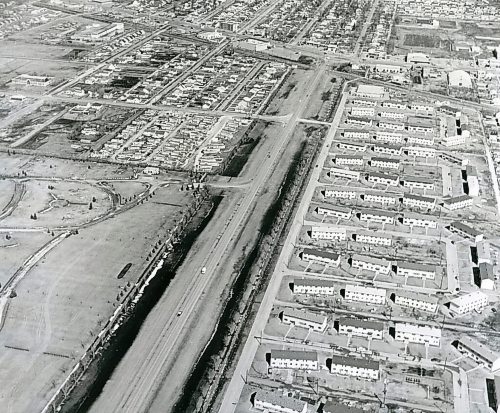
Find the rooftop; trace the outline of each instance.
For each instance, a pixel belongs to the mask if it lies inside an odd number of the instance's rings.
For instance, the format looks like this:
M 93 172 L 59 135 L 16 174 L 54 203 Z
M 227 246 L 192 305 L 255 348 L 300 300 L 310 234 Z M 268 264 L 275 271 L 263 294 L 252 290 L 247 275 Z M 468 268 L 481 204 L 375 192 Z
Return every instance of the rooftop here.
M 318 257 L 331 259 L 336 261 L 339 257 L 339 254 L 327 251 L 319 250 L 318 249 L 304 248 L 303 253 L 304 254 L 317 256 Z
M 353 291 L 369 295 L 373 295 L 385 297 L 386 293 L 385 289 L 370 287 L 366 287 L 361 285 L 351 284 L 347 284 L 345 288 L 347 292 L 348 290 Z M 389 261 L 381 260 L 379 260 L 387 264 L 389 264 Z
M 332 287 L 333 289 L 334 285 L 333 282 L 328 281 L 324 280 L 314 279 L 294 279 L 294 285 L 312 286 L 323 287 Z
M 276 392 L 272 392 L 263 390 L 258 390 L 255 397 L 255 400 L 259 400 L 265 402 L 278 406 L 289 409 L 293 411 L 303 411 L 304 407 L 308 405 L 306 402 L 293 398 L 284 396 Z
M 320 315 L 310 312 L 301 311 L 297 309 L 293 308 L 288 308 L 283 311 L 283 315 L 284 315 L 298 319 L 312 322 L 321 324 L 325 322 L 326 316 L 322 315 Z
M 406 323 L 396 323 L 396 331 L 405 333 L 416 334 L 434 337 L 441 338 L 441 329 L 434 327 L 418 325 Z
M 360 368 L 375 370 L 379 370 L 380 365 L 378 361 L 373 360 L 364 358 L 358 358 L 343 356 L 334 355 L 331 357 L 332 365 L 339 365 L 350 366 Z
M 369 329 L 380 331 L 384 331 L 384 323 L 375 321 L 358 319 L 358 318 L 342 317 L 338 320 L 340 325 L 345 325 L 354 327 L 358 328 Z
M 276 350 L 272 349 L 271 352 L 271 359 L 285 359 L 302 360 L 306 360 L 317 361 L 318 357 L 317 353 L 312 351 L 290 350 Z
M 483 358 L 492 363 L 499 359 L 499 354 L 493 351 L 492 350 L 476 340 L 468 336 L 464 336 L 459 339 L 460 343 L 466 347 L 482 356 Z
M 415 270 L 431 272 L 435 273 L 436 271 L 436 266 L 432 265 L 402 261 L 397 261 L 397 266 L 398 268 L 407 269 L 411 269 Z

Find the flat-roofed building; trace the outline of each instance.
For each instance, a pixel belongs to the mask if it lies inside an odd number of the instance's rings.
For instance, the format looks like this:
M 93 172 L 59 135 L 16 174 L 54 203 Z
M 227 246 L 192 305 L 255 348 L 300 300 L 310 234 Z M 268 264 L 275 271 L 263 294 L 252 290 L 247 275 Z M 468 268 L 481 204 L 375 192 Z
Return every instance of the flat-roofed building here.
M 489 300 L 487 295 L 480 291 L 475 291 L 470 293 L 456 297 L 450 301 L 450 311 L 457 315 L 462 315 L 467 314 L 473 311 L 481 312 L 488 304 Z
M 436 267 L 432 265 L 422 264 L 418 263 L 414 263 L 403 261 L 397 261 L 397 275 L 406 277 L 410 277 L 431 279 L 435 279 L 436 271 Z
M 396 205 L 398 199 L 396 196 L 387 194 L 382 192 L 378 193 L 367 193 L 363 196 L 363 200 L 367 202 L 380 204 L 385 205 Z
M 399 176 L 397 175 L 388 174 L 375 172 L 370 172 L 372 173 L 369 173 L 367 178 L 368 182 L 375 184 L 385 185 L 388 186 L 398 186 L 399 184 Z
M 381 305 L 385 304 L 386 298 L 386 290 L 378 288 L 362 286 L 362 285 L 351 284 L 347 284 L 345 290 L 345 299 L 348 301 L 355 301 L 368 303 Z
M 369 131 L 357 129 L 349 129 L 343 131 L 342 135 L 344 138 L 355 139 L 361 139 L 359 140 L 365 139 L 369 139 L 370 135 Z
M 482 241 L 484 237 L 483 233 L 473 228 L 468 225 L 458 221 L 455 221 L 450 224 L 449 230 L 454 233 L 458 234 L 465 238 L 469 238 L 476 242 L 476 243 Z
M 379 157 L 372 157 L 370 161 L 370 165 L 373 167 L 389 169 L 399 169 L 400 165 L 400 161 L 398 159 Z
M 393 122 L 386 120 L 380 120 L 378 123 L 378 127 L 383 129 L 387 129 L 395 131 L 402 131 L 406 128 L 405 127 L 404 123 L 400 122 Z
M 372 119 L 367 118 L 363 117 L 353 116 L 347 116 L 346 121 L 347 124 L 352 125 L 356 125 L 364 127 L 371 127 L 373 123 Z
M 403 186 L 407 188 L 416 189 L 434 190 L 435 186 L 435 184 L 434 180 L 428 178 L 420 177 L 407 176 L 403 178 Z
M 375 211 L 361 211 L 359 219 L 362 221 L 372 222 L 385 224 L 389 224 L 391 225 L 395 223 L 396 214 L 391 212 Z
M 376 133 L 375 137 L 376 141 L 381 142 L 383 142 L 395 144 L 401 144 L 404 142 L 404 138 L 402 133 L 398 132 L 386 131 L 379 131 L 379 129 Z
M 292 324 L 298 327 L 306 328 L 312 330 L 320 332 L 325 332 L 327 325 L 327 315 L 320 315 L 310 312 L 302 311 L 292 308 L 283 310 L 281 317 L 283 324 Z
M 366 413 L 363 409 L 355 407 L 350 406 L 332 401 L 327 401 L 323 407 L 322 409 L 322 413 Z
M 279 413 L 307 413 L 308 404 L 304 401 L 282 395 L 276 392 L 272 392 L 260 389 L 259 389 L 255 395 L 253 402 L 254 408 L 268 412 Z
M 338 144 L 338 148 L 352 151 L 357 152 L 366 152 L 367 147 L 365 146 L 367 145 L 359 144 L 344 142 L 339 142 Z
M 301 254 L 301 259 L 305 261 L 309 261 L 325 263 L 325 264 L 337 266 L 340 264 L 340 255 L 332 252 L 315 249 L 309 248 L 304 248 Z
M 374 85 L 359 84 L 361 85 L 358 85 L 355 92 L 354 91 L 354 95 L 361 98 L 376 99 L 380 99 L 384 97 L 385 97 L 386 93 L 383 87 Z
M 476 167 L 467 164 L 466 169 L 466 173 L 468 188 L 468 194 L 473 197 L 479 196 L 480 188 L 478 172 Z
M 406 212 L 403 217 L 403 225 L 413 227 L 431 228 L 433 229 L 437 228 L 437 221 L 429 216 L 419 214 L 415 214 Z
M 355 180 L 359 181 L 361 175 L 359 171 L 349 170 L 351 169 L 334 168 L 330 168 L 330 170 L 327 174 L 331 177 L 338 178 L 342 178 L 350 180 Z
M 389 235 L 383 235 L 377 232 L 358 230 L 355 235 L 355 241 L 357 242 L 374 245 L 383 246 L 392 246 L 392 237 Z
M 479 263 L 479 270 L 480 288 L 486 290 L 495 290 L 495 277 L 492 264 L 487 263 Z
M 340 165 L 349 165 L 362 166 L 364 163 L 364 159 L 362 155 L 336 155 L 335 158 L 335 164 Z
M 355 191 L 350 190 L 330 189 L 325 189 L 324 194 L 326 198 L 349 199 L 355 199 L 358 195 L 359 194 Z
M 402 199 L 402 203 L 405 207 L 414 208 L 418 208 L 424 210 L 434 210 L 436 203 L 436 199 L 432 197 L 429 197 L 405 193 Z
M 449 210 L 453 211 L 472 207 L 473 203 L 473 198 L 467 195 L 462 195 L 460 196 L 444 199 L 443 200 L 444 207 Z
M 409 146 L 405 148 L 405 150 L 408 154 L 408 156 L 416 157 L 429 158 L 435 158 L 436 156 L 436 148 L 417 146 Z
M 384 331 L 384 323 L 375 321 L 358 319 L 358 318 L 343 317 L 338 320 L 339 324 L 339 334 L 370 338 L 375 339 L 382 340 Z
M 412 135 L 407 137 L 407 143 L 410 145 L 414 145 L 418 146 L 422 145 L 427 146 L 431 146 L 435 144 L 433 135 L 427 135 L 423 134 L 425 135 Z
M 311 279 L 294 279 L 293 286 L 293 292 L 296 294 L 324 295 L 334 295 L 334 284 L 330 281 Z
M 373 107 L 359 106 L 352 106 L 350 110 L 351 115 L 356 116 L 368 116 L 372 117 L 375 116 L 375 108 Z
M 410 116 L 407 121 L 407 128 L 410 133 L 434 133 L 434 122 L 432 118 L 421 116 Z
M 478 264 L 485 263 L 491 263 L 491 247 L 489 242 L 485 241 L 481 241 L 476 243 L 477 258 L 477 262 Z
M 372 151 L 375 153 L 397 156 L 401 156 L 403 148 L 402 146 L 385 143 L 378 143 L 372 147 Z
M 313 226 L 311 229 L 311 238 L 317 240 L 327 240 L 344 241 L 347 237 L 345 228 L 341 228 L 332 226 Z
M 457 344 L 457 348 L 461 353 L 466 355 L 471 358 L 478 363 L 482 364 L 492 372 L 496 371 L 500 369 L 500 355 L 481 343 L 474 339 L 470 337 L 464 335 L 459 339 Z
M 399 341 L 415 343 L 420 344 L 427 344 L 433 346 L 440 346 L 441 334 L 441 329 L 436 327 L 418 325 L 406 323 L 396 323 L 395 328 L 395 340 Z
M 317 213 L 321 215 L 323 215 L 335 217 L 347 220 L 351 218 L 352 214 L 352 210 L 350 208 L 338 206 L 330 205 L 319 205 L 316 209 Z
M 408 308 L 412 308 L 432 313 L 436 313 L 438 306 L 438 300 L 434 297 L 416 293 L 409 291 L 399 290 L 395 293 L 394 300 L 395 304 Z
M 308 370 L 318 370 L 318 356 L 316 352 L 312 351 L 288 350 L 273 350 L 271 352 L 270 368 L 285 369 Z
M 331 361 L 330 372 L 333 374 L 356 377 L 373 380 L 378 380 L 380 366 L 378 361 L 364 358 L 356 358 L 348 356 L 344 356 L 332 355 Z

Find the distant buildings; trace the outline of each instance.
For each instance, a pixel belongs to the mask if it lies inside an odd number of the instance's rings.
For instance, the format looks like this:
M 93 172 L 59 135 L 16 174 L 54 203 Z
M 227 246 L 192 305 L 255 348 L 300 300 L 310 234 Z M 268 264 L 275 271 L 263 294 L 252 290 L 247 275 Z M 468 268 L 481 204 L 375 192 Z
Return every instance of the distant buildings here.
M 455 298 L 450 301 L 450 311 L 457 315 L 463 315 L 469 313 L 473 311 L 481 312 L 488 304 L 489 300 L 487 295 L 479 291 L 475 291 Z
M 54 77 L 44 76 L 36 76 L 25 74 L 21 74 L 11 80 L 11 83 L 15 85 L 31 86 L 40 87 L 46 87 L 53 81 Z

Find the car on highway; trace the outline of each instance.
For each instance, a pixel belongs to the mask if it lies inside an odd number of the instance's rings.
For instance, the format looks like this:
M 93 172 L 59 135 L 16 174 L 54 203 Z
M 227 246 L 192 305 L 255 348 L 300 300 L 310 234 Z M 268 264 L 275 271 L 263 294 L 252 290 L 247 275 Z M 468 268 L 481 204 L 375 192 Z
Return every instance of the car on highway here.
M 183 312 L 184 311 L 180 311 L 177 313 L 177 317 L 181 316 Z

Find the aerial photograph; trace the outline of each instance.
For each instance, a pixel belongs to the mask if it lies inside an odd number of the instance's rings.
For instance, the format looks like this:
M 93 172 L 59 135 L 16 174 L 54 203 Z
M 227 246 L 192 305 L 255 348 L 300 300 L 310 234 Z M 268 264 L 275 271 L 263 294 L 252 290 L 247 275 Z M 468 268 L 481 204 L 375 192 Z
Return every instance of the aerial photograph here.
M 500 413 L 500 0 L 0 0 L 0 413 Z

